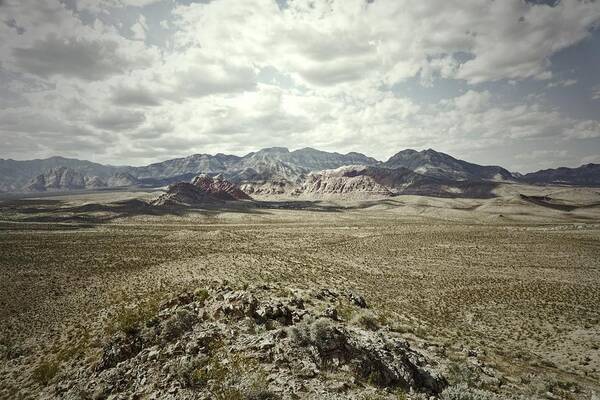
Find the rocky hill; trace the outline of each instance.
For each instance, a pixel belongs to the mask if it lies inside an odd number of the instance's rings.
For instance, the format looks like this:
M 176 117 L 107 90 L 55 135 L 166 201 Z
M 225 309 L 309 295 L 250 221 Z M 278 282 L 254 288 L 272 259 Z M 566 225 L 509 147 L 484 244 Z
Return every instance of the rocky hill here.
M 375 196 L 391 196 L 403 194 L 421 195 L 441 197 L 493 197 L 492 191 L 496 185 L 491 182 L 473 181 L 459 181 L 428 176 L 416 173 L 406 168 L 386 168 L 375 166 L 348 166 L 309 174 L 305 180 L 299 186 L 293 194 L 297 195 L 312 196 L 316 195 L 352 197 L 357 198 Z
M 250 200 L 251 198 L 234 184 L 224 179 L 220 176 L 212 178 L 207 175 L 199 175 L 193 179 L 191 183 L 181 182 L 169 185 L 168 190 L 150 203 L 155 206 L 193 206 L 218 203 L 225 201 L 240 200 Z
M 118 319 L 117 332 L 107 340 L 97 361 L 77 360 L 62 366 L 61 377 L 45 388 L 40 398 L 97 398 L 214 399 L 384 399 L 413 398 L 437 398 L 447 386 L 446 380 L 436 368 L 436 363 L 414 349 L 399 335 L 381 326 L 378 317 L 371 311 L 363 298 L 354 292 L 325 289 L 305 290 L 301 289 L 283 290 L 258 285 L 247 289 L 234 289 L 227 286 L 216 286 L 185 293 L 161 304 L 158 312 L 143 319 L 136 315 L 129 316 L 125 313 Z
M 210 177 L 205 174 L 203 174 L 196 177 L 192 180 L 192 185 L 193 185 L 215 197 L 224 200 L 249 200 L 252 198 L 235 185 L 235 184 L 224 179 L 222 175 L 218 175 L 214 177 Z
M 600 186 L 600 164 L 590 164 L 592 163 L 575 168 L 568 168 L 564 167 L 555 169 L 547 169 L 523 175 L 522 179 L 527 182 L 537 184 L 559 184 L 589 186 Z
M 455 180 L 477 180 L 500 181 L 514 181 L 515 177 L 507 170 L 501 167 L 495 166 L 483 166 L 456 159 L 449 155 L 429 149 L 421 151 L 407 149 L 400 152 L 389 158 L 382 166 L 389 168 L 397 168 L 402 167 L 424 175 Z

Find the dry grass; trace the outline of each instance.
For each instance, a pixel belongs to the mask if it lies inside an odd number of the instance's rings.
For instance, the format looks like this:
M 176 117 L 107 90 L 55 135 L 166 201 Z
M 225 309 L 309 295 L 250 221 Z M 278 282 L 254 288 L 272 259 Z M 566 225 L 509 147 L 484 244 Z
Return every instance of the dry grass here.
M 577 385 L 595 388 L 600 380 L 600 354 L 597 343 L 600 336 L 600 228 L 576 229 L 571 225 L 479 224 L 402 216 L 398 209 L 384 210 L 375 209 L 331 212 L 268 210 L 258 213 L 229 213 L 134 217 L 86 228 L 56 224 L 0 225 L 0 330 L 3 336 L 21 344 L 32 338 L 55 338 L 68 325 L 84 319 L 94 321 L 109 318 L 125 302 L 143 302 L 150 294 L 166 292 L 217 280 L 275 283 L 285 286 L 349 288 L 363 294 L 377 315 L 358 315 L 348 306 L 338 308 L 342 318 L 369 324 L 374 329 L 383 323 L 419 343 L 434 344 L 450 357 L 459 357 L 463 348 L 480 349 L 480 359 L 502 372 L 511 381 L 531 388 L 532 394 L 547 389 L 542 385 Z M 117 330 L 135 329 L 138 314 L 123 312 L 115 323 Z M 44 366 L 38 374 L 42 380 L 50 376 Z

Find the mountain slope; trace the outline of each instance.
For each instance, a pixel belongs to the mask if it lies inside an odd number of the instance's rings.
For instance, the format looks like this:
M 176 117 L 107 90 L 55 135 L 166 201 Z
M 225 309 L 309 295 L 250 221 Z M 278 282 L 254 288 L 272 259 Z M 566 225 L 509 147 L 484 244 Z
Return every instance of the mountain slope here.
M 385 188 L 410 172 L 416 173 L 412 187 L 419 185 L 433 185 L 429 190 L 419 189 L 418 191 L 436 192 L 439 187 L 450 184 L 456 191 L 477 192 L 480 196 L 489 189 L 481 182 L 525 182 L 536 184 L 600 185 L 600 164 L 590 164 L 575 168 L 562 168 L 539 171 L 525 175 L 513 174 L 500 166 L 483 166 L 457 159 L 449 155 L 429 149 L 424 151 L 406 150 L 400 151 L 383 163 L 359 153 L 342 154 L 307 148 L 291 151 L 283 147 L 272 147 L 249 153 L 242 157 L 220 153 L 215 155 L 199 154 L 169 160 L 140 167 L 103 165 L 83 160 L 54 157 L 43 160 L 18 161 L 0 159 L 0 191 L 8 192 L 89 189 L 132 186 L 159 187 L 182 181 L 188 181 L 199 174 L 220 175 L 241 187 L 245 192 L 259 195 L 290 194 L 300 185 L 313 185 L 306 180 L 311 171 L 317 180 L 315 173 L 319 171 L 329 171 L 346 166 L 368 166 L 369 178 L 359 177 L 348 182 L 348 176 L 334 177 L 330 172 L 323 175 L 335 189 L 337 184 L 351 185 L 343 190 L 358 191 L 381 191 L 367 179 L 385 180 Z M 377 167 L 388 169 L 407 169 L 394 174 L 381 170 L 375 173 Z M 57 169 L 65 168 L 70 171 L 62 178 L 56 177 Z M 433 182 L 423 177 L 441 180 Z M 334 178 L 340 181 L 336 184 L 332 183 Z M 406 181 L 404 191 L 409 190 Z M 484 188 L 481 193 L 475 188 Z M 320 191 L 325 189 L 310 189 Z
M 387 168 L 376 166 L 348 166 L 332 170 L 328 170 L 309 174 L 305 180 L 293 194 L 298 195 L 318 196 L 327 195 L 341 195 L 349 197 L 388 196 L 404 194 L 421 195 L 441 197 L 478 197 L 483 198 L 494 197 L 493 190 L 497 183 L 481 181 L 459 181 L 422 175 L 405 168 Z
M 96 176 L 102 179 L 106 179 L 117 171 L 119 167 L 99 164 L 88 161 L 59 157 L 52 157 L 47 159 L 40 159 L 23 161 L 8 159 L 0 159 L 0 191 L 19 191 L 30 184 L 32 179 L 36 178 L 40 175 L 47 173 L 49 170 L 64 167 L 76 171 L 84 176 L 92 177 Z
M 525 174 L 522 179 L 527 182 L 537 184 L 559 184 L 600 186 L 600 164 L 590 164 L 592 163 L 575 168 L 571 168 L 563 167 L 555 169 L 550 169 L 542 170 L 532 173 Z
M 64 167 L 60 167 L 56 168 L 52 168 L 34 178 L 29 184 L 25 186 L 25 190 L 33 192 L 53 190 L 57 191 L 60 190 L 80 190 L 86 188 L 86 178 L 80 173 L 70 168 Z
M 477 180 L 500 181 L 509 181 L 514 180 L 513 175 L 507 170 L 501 167 L 495 166 L 482 166 L 457 159 L 447 154 L 435 151 L 431 149 L 420 151 L 409 149 L 398 152 L 381 165 L 388 168 L 396 168 L 403 167 L 424 175 L 456 180 Z
M 166 178 L 189 174 L 197 175 L 203 173 L 220 173 L 226 171 L 240 161 L 240 157 L 220 153 L 215 155 L 205 154 L 197 154 L 182 158 L 178 158 L 156 163 L 141 167 L 129 167 L 127 172 L 139 179 L 150 178 Z
M 359 153 L 352 153 L 342 154 L 334 152 L 329 152 L 308 148 L 299 149 L 291 152 L 286 148 L 280 147 L 273 147 L 264 149 L 244 156 L 241 163 L 244 165 L 251 164 L 260 161 L 267 162 L 278 161 L 297 166 L 311 171 L 315 171 L 327 169 L 332 169 L 347 165 L 374 165 L 380 162 L 372 158 Z

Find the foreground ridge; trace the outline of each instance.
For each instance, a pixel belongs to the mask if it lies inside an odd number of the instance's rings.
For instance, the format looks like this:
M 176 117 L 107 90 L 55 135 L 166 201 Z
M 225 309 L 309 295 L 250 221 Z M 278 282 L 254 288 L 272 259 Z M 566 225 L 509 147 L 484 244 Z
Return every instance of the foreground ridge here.
M 436 397 L 448 384 L 423 355 L 414 350 L 397 334 L 380 326 L 375 314 L 369 310 L 364 299 L 352 291 L 280 289 L 263 286 L 236 290 L 224 285 L 184 293 L 162 304 L 159 311 L 147 320 L 120 326 L 120 330 L 108 340 L 97 363 L 85 369 L 83 373 L 46 388 L 45 398 L 82 395 L 98 398 L 128 398 L 135 397 L 182 399 L 188 398 L 211 399 L 292 399 L 303 398 L 326 399 L 362 399 L 366 395 L 376 395 L 391 399 L 410 393 Z

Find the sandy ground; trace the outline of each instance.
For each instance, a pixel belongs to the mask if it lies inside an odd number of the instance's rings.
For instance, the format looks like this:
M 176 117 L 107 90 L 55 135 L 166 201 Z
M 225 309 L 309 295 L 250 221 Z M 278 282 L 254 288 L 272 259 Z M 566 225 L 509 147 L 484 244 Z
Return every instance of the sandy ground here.
M 571 398 L 586 398 L 592 389 L 600 392 L 600 241 L 600 190 L 594 189 L 506 185 L 499 189 L 497 198 L 487 200 L 443 199 L 409 196 L 349 203 L 333 198 L 291 209 L 270 204 L 252 205 L 245 203 L 224 209 L 206 209 L 156 215 L 126 212 L 109 219 L 110 211 L 59 209 L 63 207 L 140 198 L 140 193 L 79 194 L 0 204 L 0 331 L 4 348 L 17 348 L 26 356 L 9 370 L 0 371 L 0 388 L 29 374 L 30 367 L 49 354 L 49 346 L 75 327 L 93 332 L 107 322 L 112 307 L 150 296 L 225 279 L 235 282 L 271 282 L 298 287 L 350 288 L 362 293 L 377 311 L 412 340 L 448 349 L 448 357 L 459 357 L 462 349 L 477 349 L 485 363 L 502 372 L 505 379 L 520 386 L 524 393 L 542 395 L 551 385 L 575 385 L 578 389 Z M 576 208 L 566 212 L 525 200 L 519 195 L 544 196 Z

